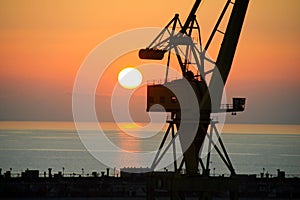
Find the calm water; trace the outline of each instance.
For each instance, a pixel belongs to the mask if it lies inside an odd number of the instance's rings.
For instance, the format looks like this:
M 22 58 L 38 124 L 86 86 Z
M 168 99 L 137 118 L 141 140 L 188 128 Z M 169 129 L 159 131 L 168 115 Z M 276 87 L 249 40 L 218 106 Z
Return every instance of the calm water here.
M 100 172 L 107 167 L 95 159 L 85 148 L 81 142 L 73 124 L 69 122 L 0 122 L 0 168 L 4 171 L 11 169 L 13 173 L 17 173 L 28 168 L 31 169 L 39 169 L 41 172 L 46 171 L 50 166 L 56 172 L 65 169 L 65 173 L 82 173 L 82 167 L 85 173 L 90 173 L 94 171 Z M 235 125 L 229 124 L 224 127 L 222 137 L 233 164 L 238 173 L 252 173 L 259 174 L 265 167 L 265 171 L 275 175 L 278 168 L 285 171 L 289 174 L 300 176 L 300 125 Z M 123 149 L 137 152 L 157 149 L 163 135 L 163 131 L 150 141 L 143 141 L 135 140 L 125 134 L 120 132 L 114 125 L 106 122 L 103 126 L 108 136 L 112 142 Z M 216 168 L 211 172 L 217 174 L 228 173 L 218 156 L 213 151 L 212 158 L 211 169 Z M 135 162 L 134 158 L 127 157 L 123 158 L 128 165 L 123 167 L 135 166 Z M 122 124 L 125 126 L 131 128 L 136 132 L 136 127 L 130 124 Z

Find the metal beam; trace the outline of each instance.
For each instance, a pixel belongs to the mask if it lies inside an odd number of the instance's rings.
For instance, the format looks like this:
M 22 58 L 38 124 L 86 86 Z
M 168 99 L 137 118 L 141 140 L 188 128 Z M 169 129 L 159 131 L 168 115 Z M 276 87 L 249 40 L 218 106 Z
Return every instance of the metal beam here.
M 225 33 L 218 55 L 216 63 L 215 72 L 213 73 L 209 87 L 211 92 L 213 90 L 212 96 L 214 105 L 212 106 L 215 108 L 220 108 L 222 97 L 224 86 L 226 83 L 232 64 L 236 49 L 244 20 L 248 6 L 249 0 L 236 0 L 234 4 L 228 24 Z M 221 81 L 219 77 L 219 76 L 221 76 Z

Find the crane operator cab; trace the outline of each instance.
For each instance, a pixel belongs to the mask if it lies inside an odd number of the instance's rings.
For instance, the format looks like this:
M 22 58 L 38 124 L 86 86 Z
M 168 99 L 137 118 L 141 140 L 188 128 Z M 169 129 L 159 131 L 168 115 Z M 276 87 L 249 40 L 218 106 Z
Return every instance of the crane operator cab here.
M 181 108 L 178 98 L 172 91 L 175 91 L 185 96 L 186 85 L 187 81 L 191 85 L 198 100 L 199 106 L 202 99 L 206 91 L 208 91 L 206 84 L 200 80 L 199 81 L 199 76 L 195 76 L 192 71 L 187 71 L 185 75 L 186 79 L 179 79 L 164 83 L 165 84 L 151 84 L 147 86 L 147 112 L 161 112 L 162 110 L 158 108 L 152 107 L 153 105 L 158 104 L 164 107 L 166 112 L 178 113 L 182 109 L 186 111 L 192 111 L 195 109 L 186 104 L 186 108 Z M 202 104 L 202 111 L 206 110 L 209 114 L 211 110 L 210 98 L 209 97 L 206 104 Z

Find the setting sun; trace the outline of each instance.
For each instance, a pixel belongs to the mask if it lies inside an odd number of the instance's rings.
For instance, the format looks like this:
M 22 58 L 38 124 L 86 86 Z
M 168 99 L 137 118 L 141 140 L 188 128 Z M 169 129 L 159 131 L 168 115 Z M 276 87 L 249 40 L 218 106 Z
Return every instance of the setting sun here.
M 142 76 L 141 72 L 137 69 L 132 67 L 127 67 L 119 72 L 118 79 L 119 84 L 123 87 L 127 89 L 133 89 L 137 87 L 141 84 L 142 80 Z

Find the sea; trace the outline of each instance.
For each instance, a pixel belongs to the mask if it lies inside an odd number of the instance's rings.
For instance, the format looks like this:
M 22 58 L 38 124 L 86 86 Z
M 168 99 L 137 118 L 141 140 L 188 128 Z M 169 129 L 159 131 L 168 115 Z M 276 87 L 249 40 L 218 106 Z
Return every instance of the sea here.
M 2 121 L 0 124 L 0 166 L 2 175 L 6 171 L 11 171 L 13 176 L 20 176 L 21 172 L 27 169 L 39 170 L 42 175 L 51 168 L 53 173 L 60 172 L 66 175 L 88 175 L 94 172 L 100 172 L 110 168 L 111 175 L 118 176 L 120 167 L 108 166 L 98 158 L 95 158 L 86 148 L 81 140 L 73 122 L 62 122 Z M 282 125 L 260 124 L 225 124 L 220 133 L 223 142 L 226 148 L 232 163 L 235 169 L 237 174 L 255 174 L 268 173 L 275 176 L 278 169 L 285 172 L 287 177 L 300 177 L 300 125 Z M 134 140 L 132 136 L 127 136 L 123 129 L 118 128 L 115 123 L 105 122 L 100 125 L 110 141 L 121 149 L 125 149 L 126 152 L 144 152 L 149 149 L 154 150 L 158 148 L 167 128 L 165 125 L 158 133 L 155 133 L 155 139 L 147 140 L 144 133 L 138 131 L 146 124 L 121 123 L 121 126 L 134 130 L 135 136 L 139 134 L 143 135 L 142 140 Z M 211 153 L 211 158 L 210 167 L 212 175 L 228 175 L 229 173 L 226 167 L 214 149 Z M 149 166 L 140 166 L 138 162 L 134 156 L 128 156 L 121 159 L 125 167 L 151 167 Z M 99 153 L 107 154 L 105 150 Z M 111 157 L 112 160 L 120 158 Z M 150 129 L 148 134 L 153 134 Z

